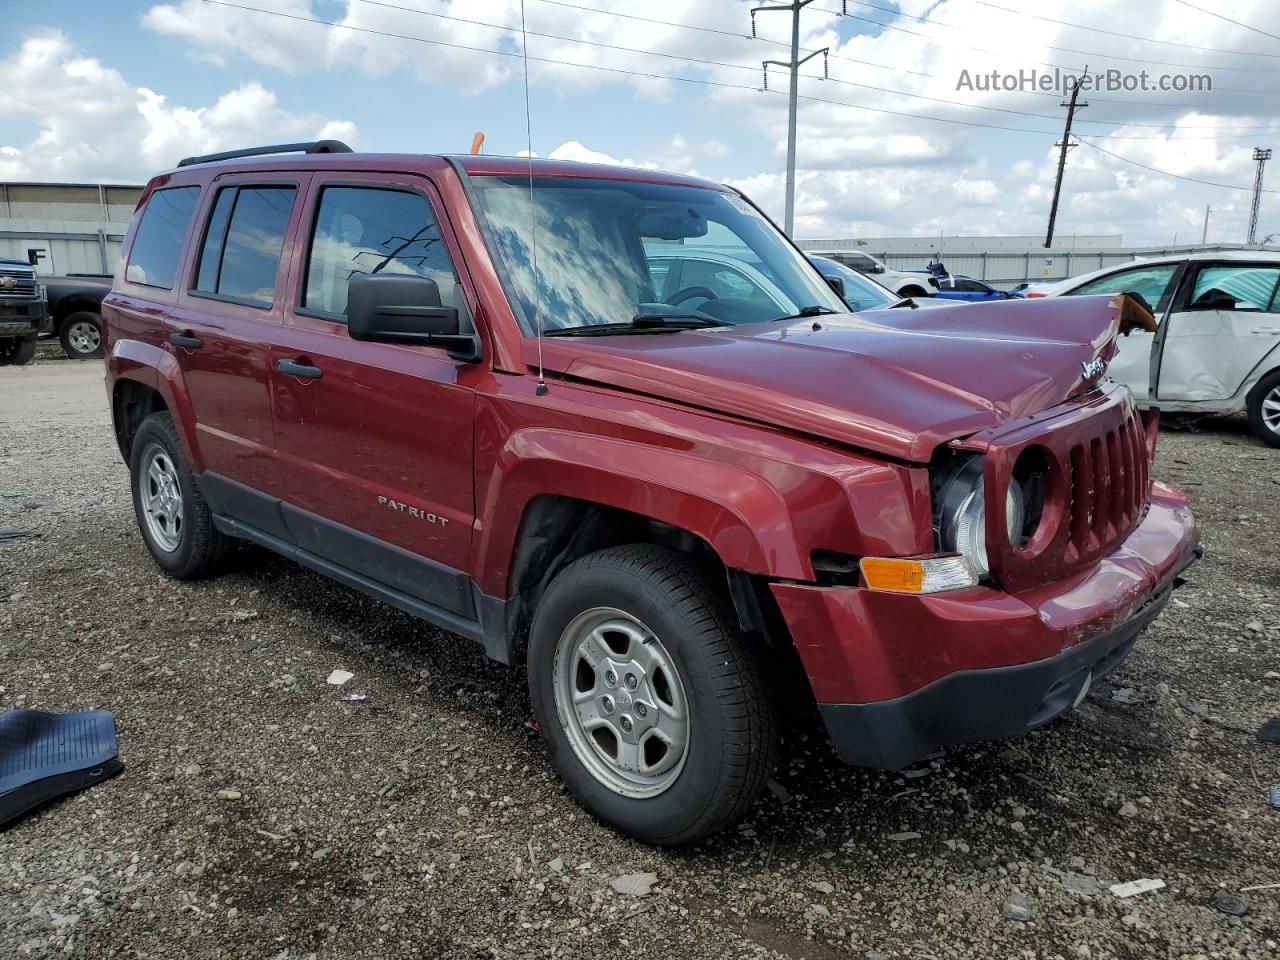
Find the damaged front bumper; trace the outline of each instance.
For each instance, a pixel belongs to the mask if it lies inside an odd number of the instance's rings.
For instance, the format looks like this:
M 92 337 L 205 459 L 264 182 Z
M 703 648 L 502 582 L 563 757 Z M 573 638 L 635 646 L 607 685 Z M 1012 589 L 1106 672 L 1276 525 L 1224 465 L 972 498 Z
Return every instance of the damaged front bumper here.
M 899 770 L 945 745 L 1015 736 L 1048 722 L 1075 706 L 1092 682 L 1114 669 L 1127 655 L 1139 633 L 1162 611 L 1182 571 L 1199 556 L 1198 536 L 1184 495 L 1155 483 L 1146 517 L 1115 551 L 1067 579 L 1013 595 L 983 587 L 926 596 L 882 593 L 854 587 L 828 588 L 776 583 L 771 588 L 787 621 L 835 748 L 846 763 Z

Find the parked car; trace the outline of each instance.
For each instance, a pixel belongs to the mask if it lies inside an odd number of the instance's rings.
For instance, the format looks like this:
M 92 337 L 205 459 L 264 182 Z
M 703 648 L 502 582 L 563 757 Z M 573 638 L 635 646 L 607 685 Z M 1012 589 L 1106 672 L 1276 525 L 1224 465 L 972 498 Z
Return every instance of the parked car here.
M 853 312 L 891 307 L 905 300 L 868 277 L 838 262 L 821 256 L 809 255 L 808 259 L 839 295 Z M 947 305 L 944 301 L 926 297 L 920 299 L 918 305 L 927 307 Z
M 779 710 L 817 706 L 839 755 L 849 763 L 897 770 L 947 744 L 1019 735 L 1068 711 L 1129 652 L 1198 551 L 1186 497 L 1149 477 L 1155 435 L 1124 386 L 1098 380 L 1117 333 L 1113 297 L 852 314 L 794 246 L 739 192 L 707 181 L 646 170 L 497 156 L 365 155 L 328 141 L 189 159 L 148 183 L 127 234 L 113 290 L 103 302 L 110 406 L 143 540 L 159 568 L 180 579 L 219 571 L 237 539 L 247 540 L 476 642 L 496 661 L 524 665 L 534 717 L 556 769 L 582 804 L 601 820 L 648 843 L 690 843 L 741 817 L 768 781 L 779 753 Z M 660 241 L 741 259 L 774 285 L 764 300 L 693 277 L 655 286 L 644 245 Z
M 0 258 L 0 364 L 22 365 L 30 362 L 34 356 L 39 327 L 45 310 L 43 291 L 32 266 L 25 261 Z
M 833 260 L 860 272 L 874 277 L 875 281 L 901 297 L 921 298 L 933 295 L 933 287 L 916 272 L 891 270 L 871 255 L 855 251 L 839 250 L 810 250 L 807 254 Z
M 100 313 L 101 302 L 111 288 L 112 275 L 76 273 L 43 278 L 47 293 L 47 321 L 43 332 L 57 336 L 66 355 L 72 359 L 101 358 L 103 353 L 102 323 Z
M 1045 297 L 1068 297 L 1129 292 L 1141 295 L 1152 308 L 1159 324 L 1157 332 L 1135 331 L 1120 340 L 1118 354 L 1111 362 L 1109 374 L 1132 389 L 1141 407 L 1181 413 L 1246 413 L 1254 433 L 1268 445 L 1280 447 L 1280 258 L 1280 253 L 1257 251 L 1230 251 L 1187 254 L 1149 259 L 1111 267 L 1055 284 L 1042 291 Z
M 977 302 L 1021 298 L 1021 292 L 999 290 L 980 280 L 966 275 L 948 274 L 944 277 L 934 277 L 929 275 L 928 271 L 907 271 L 924 277 L 932 288 L 932 296 L 949 300 L 958 300 L 966 302 Z

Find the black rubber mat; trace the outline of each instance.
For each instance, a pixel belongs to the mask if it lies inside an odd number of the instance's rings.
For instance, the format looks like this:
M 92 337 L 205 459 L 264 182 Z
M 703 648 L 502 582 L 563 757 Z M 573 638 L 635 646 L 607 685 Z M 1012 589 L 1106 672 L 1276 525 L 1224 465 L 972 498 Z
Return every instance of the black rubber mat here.
M 29 710 L 13 710 L 0 716 L 0 828 L 36 807 L 59 796 L 80 790 L 118 774 L 124 767 L 117 757 L 118 751 L 113 715 L 103 710 L 58 714 Z

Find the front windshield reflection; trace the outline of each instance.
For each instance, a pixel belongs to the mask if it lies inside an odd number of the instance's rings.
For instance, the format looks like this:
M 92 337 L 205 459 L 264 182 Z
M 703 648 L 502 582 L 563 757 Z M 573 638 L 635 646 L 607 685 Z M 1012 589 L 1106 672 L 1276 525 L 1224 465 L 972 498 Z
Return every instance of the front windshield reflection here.
M 846 307 L 804 259 L 764 218 L 738 196 L 712 189 L 606 180 L 543 177 L 534 179 L 531 211 L 529 178 L 475 176 L 479 210 L 510 295 L 526 333 L 536 332 L 536 317 L 547 331 L 607 324 L 626 325 L 639 315 L 694 317 L 728 324 L 767 321 L 815 307 L 842 312 Z M 533 239 L 536 234 L 537 297 L 534 293 Z

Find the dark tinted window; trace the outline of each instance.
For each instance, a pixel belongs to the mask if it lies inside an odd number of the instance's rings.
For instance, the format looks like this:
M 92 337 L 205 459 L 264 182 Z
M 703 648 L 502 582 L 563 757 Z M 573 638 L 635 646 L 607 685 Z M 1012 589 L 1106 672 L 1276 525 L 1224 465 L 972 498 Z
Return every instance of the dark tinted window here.
M 200 187 L 181 187 L 156 191 L 150 197 L 136 232 L 126 273 L 126 279 L 131 282 L 169 289 L 173 287 L 179 259 L 200 191 Z
M 196 289 L 257 305 L 269 307 L 273 302 L 277 270 L 296 190 L 294 186 L 246 186 L 223 189 L 215 206 L 206 235 Z
M 303 302 L 305 308 L 335 315 L 346 316 L 348 279 L 355 273 L 416 274 L 436 281 L 443 306 L 455 305 L 455 275 L 429 203 L 421 194 L 373 188 L 334 186 L 322 190 L 315 223 Z

